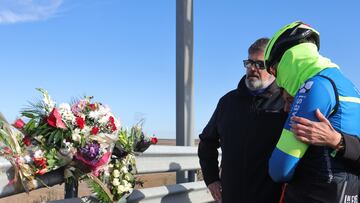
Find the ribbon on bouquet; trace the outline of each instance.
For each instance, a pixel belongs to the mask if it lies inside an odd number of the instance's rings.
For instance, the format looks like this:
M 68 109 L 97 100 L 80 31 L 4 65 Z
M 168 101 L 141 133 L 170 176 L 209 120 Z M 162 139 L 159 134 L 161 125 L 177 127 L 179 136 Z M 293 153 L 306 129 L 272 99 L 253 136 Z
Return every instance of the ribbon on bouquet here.
M 23 153 L 19 143 L 18 142 L 16 133 L 11 129 L 11 125 L 7 122 L 3 115 L 0 112 L 0 141 L 6 145 L 1 148 L 4 149 L 0 151 L 0 155 L 7 159 L 11 163 L 14 168 L 14 178 L 9 181 L 9 185 L 17 183 L 19 179 L 24 189 L 27 193 L 31 190 L 35 188 L 34 181 L 33 171 L 25 159 L 23 158 L 25 154 Z

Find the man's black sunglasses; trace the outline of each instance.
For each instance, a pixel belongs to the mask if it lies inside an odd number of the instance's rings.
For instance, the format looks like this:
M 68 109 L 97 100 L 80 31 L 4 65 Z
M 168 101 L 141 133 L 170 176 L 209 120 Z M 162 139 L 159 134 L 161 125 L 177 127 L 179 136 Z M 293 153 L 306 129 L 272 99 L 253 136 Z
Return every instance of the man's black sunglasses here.
M 243 60 L 244 67 L 247 68 L 252 68 L 250 67 L 255 66 L 255 68 L 263 70 L 264 69 L 265 69 L 264 61 L 256 61 L 249 59 L 245 60 Z

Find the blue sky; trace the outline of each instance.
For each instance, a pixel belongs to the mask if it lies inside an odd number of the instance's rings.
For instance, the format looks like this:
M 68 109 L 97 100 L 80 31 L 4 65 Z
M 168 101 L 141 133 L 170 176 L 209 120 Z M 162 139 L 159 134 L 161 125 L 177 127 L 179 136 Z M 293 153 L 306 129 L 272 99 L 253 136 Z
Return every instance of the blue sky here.
M 154 134 L 161 138 L 175 138 L 175 42 L 176 36 L 175 13 L 176 0 L 157 0 L 153 1 L 137 0 L 0 0 L 0 60 L 1 82 L 0 111 L 10 120 L 14 120 L 21 109 L 26 106 L 28 101 L 34 101 L 40 96 L 34 88 L 39 87 L 45 88 L 58 103 L 67 102 L 74 98 L 85 94 L 95 96 L 95 99 L 109 105 L 125 126 L 130 126 L 143 117 L 145 121 L 144 129 L 149 135 Z M 284 1 L 194 0 L 194 63 L 196 136 L 207 123 L 220 97 L 236 87 L 244 71 L 241 61 L 247 57 L 247 48 L 255 39 L 266 36 L 270 37 L 282 26 L 296 20 L 301 20 L 315 27 L 321 34 L 321 53 L 338 64 L 346 75 L 359 87 L 360 83 L 360 32 L 358 20 L 360 19 L 360 2 L 355 0 L 343 1 Z

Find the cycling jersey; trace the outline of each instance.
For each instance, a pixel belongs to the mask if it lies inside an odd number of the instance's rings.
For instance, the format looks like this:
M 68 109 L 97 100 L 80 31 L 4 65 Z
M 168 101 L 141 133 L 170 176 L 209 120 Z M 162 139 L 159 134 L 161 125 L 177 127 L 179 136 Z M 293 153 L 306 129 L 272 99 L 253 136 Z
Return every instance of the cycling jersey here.
M 296 140 L 291 130 L 291 117 L 296 115 L 315 121 L 319 121 L 314 114 L 317 108 L 328 118 L 332 126 L 338 131 L 350 135 L 360 135 L 360 125 L 357 124 L 360 119 L 360 95 L 358 91 L 350 81 L 345 78 L 338 68 L 329 68 L 323 70 L 304 83 L 294 98 L 293 104 L 280 138 L 270 160 L 269 171 L 272 178 L 278 182 L 289 181 L 292 177 L 295 171 L 297 165 L 307 150 L 307 155 L 302 162 L 302 170 L 297 170 L 299 176 L 303 173 L 317 177 L 322 177 L 330 181 L 333 176 L 333 172 L 340 171 L 345 171 L 341 164 L 337 164 L 336 160 L 330 157 L 331 149 L 326 147 L 312 147 L 308 149 L 308 145 Z M 331 118 L 330 115 L 337 104 L 336 93 L 330 80 L 320 76 L 327 76 L 333 80 L 339 95 L 339 106 L 336 113 Z
M 288 182 L 288 190 L 291 192 L 285 193 L 285 198 L 292 202 L 337 202 L 346 198 L 354 199 L 354 202 L 358 202 L 359 184 L 358 176 L 349 171 L 342 162 L 330 156 L 332 148 L 321 146 L 310 146 L 297 140 L 291 130 L 291 117 L 296 116 L 303 117 L 313 121 L 319 121 L 315 115 L 316 108 L 320 110 L 330 122 L 333 127 L 339 132 L 356 137 L 360 135 L 360 125 L 358 125 L 360 118 L 360 94 L 356 87 L 343 75 L 334 63 L 318 54 L 315 44 L 303 43 L 292 48 L 285 52 L 279 64 L 277 81 L 279 86 L 284 88 L 290 95 L 295 96 L 288 118 L 284 126 L 281 136 L 271 157 L 269 163 L 269 173 L 273 180 L 277 182 Z

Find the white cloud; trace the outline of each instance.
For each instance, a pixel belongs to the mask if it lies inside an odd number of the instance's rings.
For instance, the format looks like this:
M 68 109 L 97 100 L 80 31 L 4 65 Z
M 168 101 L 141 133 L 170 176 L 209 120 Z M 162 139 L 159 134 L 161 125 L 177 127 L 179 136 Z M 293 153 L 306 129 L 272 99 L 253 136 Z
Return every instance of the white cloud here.
M 63 2 L 63 0 L 0 0 L 0 24 L 13 23 L 24 22 L 40 20 L 46 19 L 52 16 L 56 13 Z

